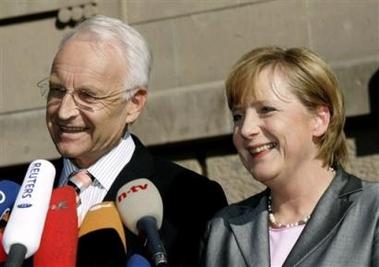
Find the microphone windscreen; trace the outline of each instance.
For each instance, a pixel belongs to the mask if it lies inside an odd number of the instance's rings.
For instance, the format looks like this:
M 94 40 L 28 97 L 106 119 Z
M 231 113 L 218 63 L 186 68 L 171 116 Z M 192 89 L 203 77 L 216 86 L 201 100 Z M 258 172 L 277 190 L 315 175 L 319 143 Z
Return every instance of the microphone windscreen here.
M 77 221 L 78 221 L 76 205 L 76 194 L 75 189 L 71 186 L 65 186 L 54 189 L 52 192 L 49 210 L 48 209 L 44 229 L 42 235 L 40 247 L 34 255 L 33 260 L 33 267 L 75 267 L 76 263 L 76 257 L 78 238 L 78 232 Z
M 1 181 L 0 182 L 0 219 L 2 220 L 9 216 L 9 213 L 14 204 L 15 201 L 18 193 L 20 189 L 20 185 L 12 181 L 7 180 L 3 180 Z
M 125 233 L 121 219 L 113 201 L 105 201 L 91 207 L 85 216 L 79 230 L 79 235 L 77 257 L 77 267 L 114 266 L 124 266 L 126 261 L 127 243 L 126 245 Z
M 144 257 L 138 254 L 133 254 L 129 259 L 127 263 L 126 267 L 151 267 L 151 265 L 148 260 Z
M 47 160 L 40 159 L 34 161 L 30 164 L 13 206 L 9 219 L 5 228 L 2 242 L 6 253 L 8 254 L 8 258 L 15 258 L 10 256 L 10 250 L 13 245 L 19 255 L 26 253 L 23 257 L 28 258 L 36 252 L 40 244 L 42 233 L 51 196 L 53 184 L 55 177 L 55 167 Z M 21 246 L 26 249 L 26 251 L 20 250 Z
M 139 231 L 137 227 L 137 224 L 140 219 L 148 216 L 156 219 L 158 230 L 161 227 L 163 218 L 163 203 L 159 192 L 155 185 L 149 180 L 145 178 L 140 178 L 129 182 L 120 188 L 118 192 L 117 191 L 116 205 L 123 222 L 130 231 L 137 235 Z
M 7 259 L 7 255 L 4 250 L 3 248 L 2 241 L 3 233 L 4 232 L 0 231 L 0 266 L 2 266 L 1 263 L 4 263 Z

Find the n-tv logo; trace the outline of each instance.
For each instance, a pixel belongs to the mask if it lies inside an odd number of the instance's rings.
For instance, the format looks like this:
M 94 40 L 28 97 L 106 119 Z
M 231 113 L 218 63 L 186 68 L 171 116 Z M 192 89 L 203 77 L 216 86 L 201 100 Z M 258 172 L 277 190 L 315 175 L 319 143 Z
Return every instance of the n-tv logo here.
M 127 196 L 133 193 L 136 193 L 142 190 L 143 191 L 147 189 L 148 188 L 148 184 L 140 184 L 138 185 L 134 185 L 128 190 L 121 193 L 118 197 L 118 202 L 120 202 L 124 199 L 128 197 Z

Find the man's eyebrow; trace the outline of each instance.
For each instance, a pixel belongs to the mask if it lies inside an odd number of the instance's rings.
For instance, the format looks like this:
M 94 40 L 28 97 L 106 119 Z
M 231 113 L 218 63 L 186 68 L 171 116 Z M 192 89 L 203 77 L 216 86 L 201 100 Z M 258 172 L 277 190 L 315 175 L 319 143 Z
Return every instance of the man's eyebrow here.
M 101 92 L 100 88 L 90 84 L 85 84 L 78 87 L 74 88 L 74 90 L 81 90 L 97 92 Z M 57 78 L 52 77 L 48 79 L 48 82 L 54 85 L 59 85 L 65 88 L 66 88 L 62 82 Z

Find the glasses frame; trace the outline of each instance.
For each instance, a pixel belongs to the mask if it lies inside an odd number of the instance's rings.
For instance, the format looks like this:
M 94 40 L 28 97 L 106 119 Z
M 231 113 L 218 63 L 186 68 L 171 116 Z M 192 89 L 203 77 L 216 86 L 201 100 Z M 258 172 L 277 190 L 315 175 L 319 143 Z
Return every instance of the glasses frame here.
M 62 86 L 65 91 L 63 96 L 59 99 L 56 99 L 56 103 L 61 103 L 64 97 L 68 94 L 70 94 L 75 104 L 78 109 L 83 110 L 94 112 L 102 109 L 109 105 L 118 99 L 109 100 L 120 94 L 137 89 L 137 87 L 130 88 L 115 92 L 109 95 L 103 96 L 97 96 L 93 98 L 97 101 L 102 105 L 98 107 L 92 107 L 90 103 L 88 105 L 81 103 L 80 97 L 76 96 L 81 91 L 69 90 Z M 41 96 L 45 99 L 47 99 L 47 103 L 49 104 L 50 84 L 50 77 L 46 77 L 41 80 L 37 83 L 37 87 L 39 88 Z M 129 99 L 134 95 L 131 94 L 126 97 L 125 96 L 124 101 Z M 111 101 L 108 103 L 101 103 L 104 101 Z M 77 97 L 79 100 L 78 102 Z

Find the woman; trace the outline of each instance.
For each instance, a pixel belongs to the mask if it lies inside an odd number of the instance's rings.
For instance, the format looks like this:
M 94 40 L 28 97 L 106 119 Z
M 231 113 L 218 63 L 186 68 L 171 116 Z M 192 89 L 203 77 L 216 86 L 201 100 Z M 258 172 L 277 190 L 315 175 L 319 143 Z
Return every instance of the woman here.
M 201 265 L 205 267 L 308 266 L 379 266 L 379 183 L 368 183 L 343 170 L 347 160 L 346 138 L 343 131 L 345 119 L 344 103 L 342 94 L 335 76 L 325 62 L 313 52 L 300 48 L 283 49 L 275 47 L 265 47 L 252 50 L 243 56 L 236 64 L 228 76 L 226 83 L 226 92 L 229 106 L 234 120 L 233 141 L 243 164 L 255 179 L 267 186 L 266 190 L 243 201 L 229 206 L 222 210 L 210 221 L 203 241 Z

